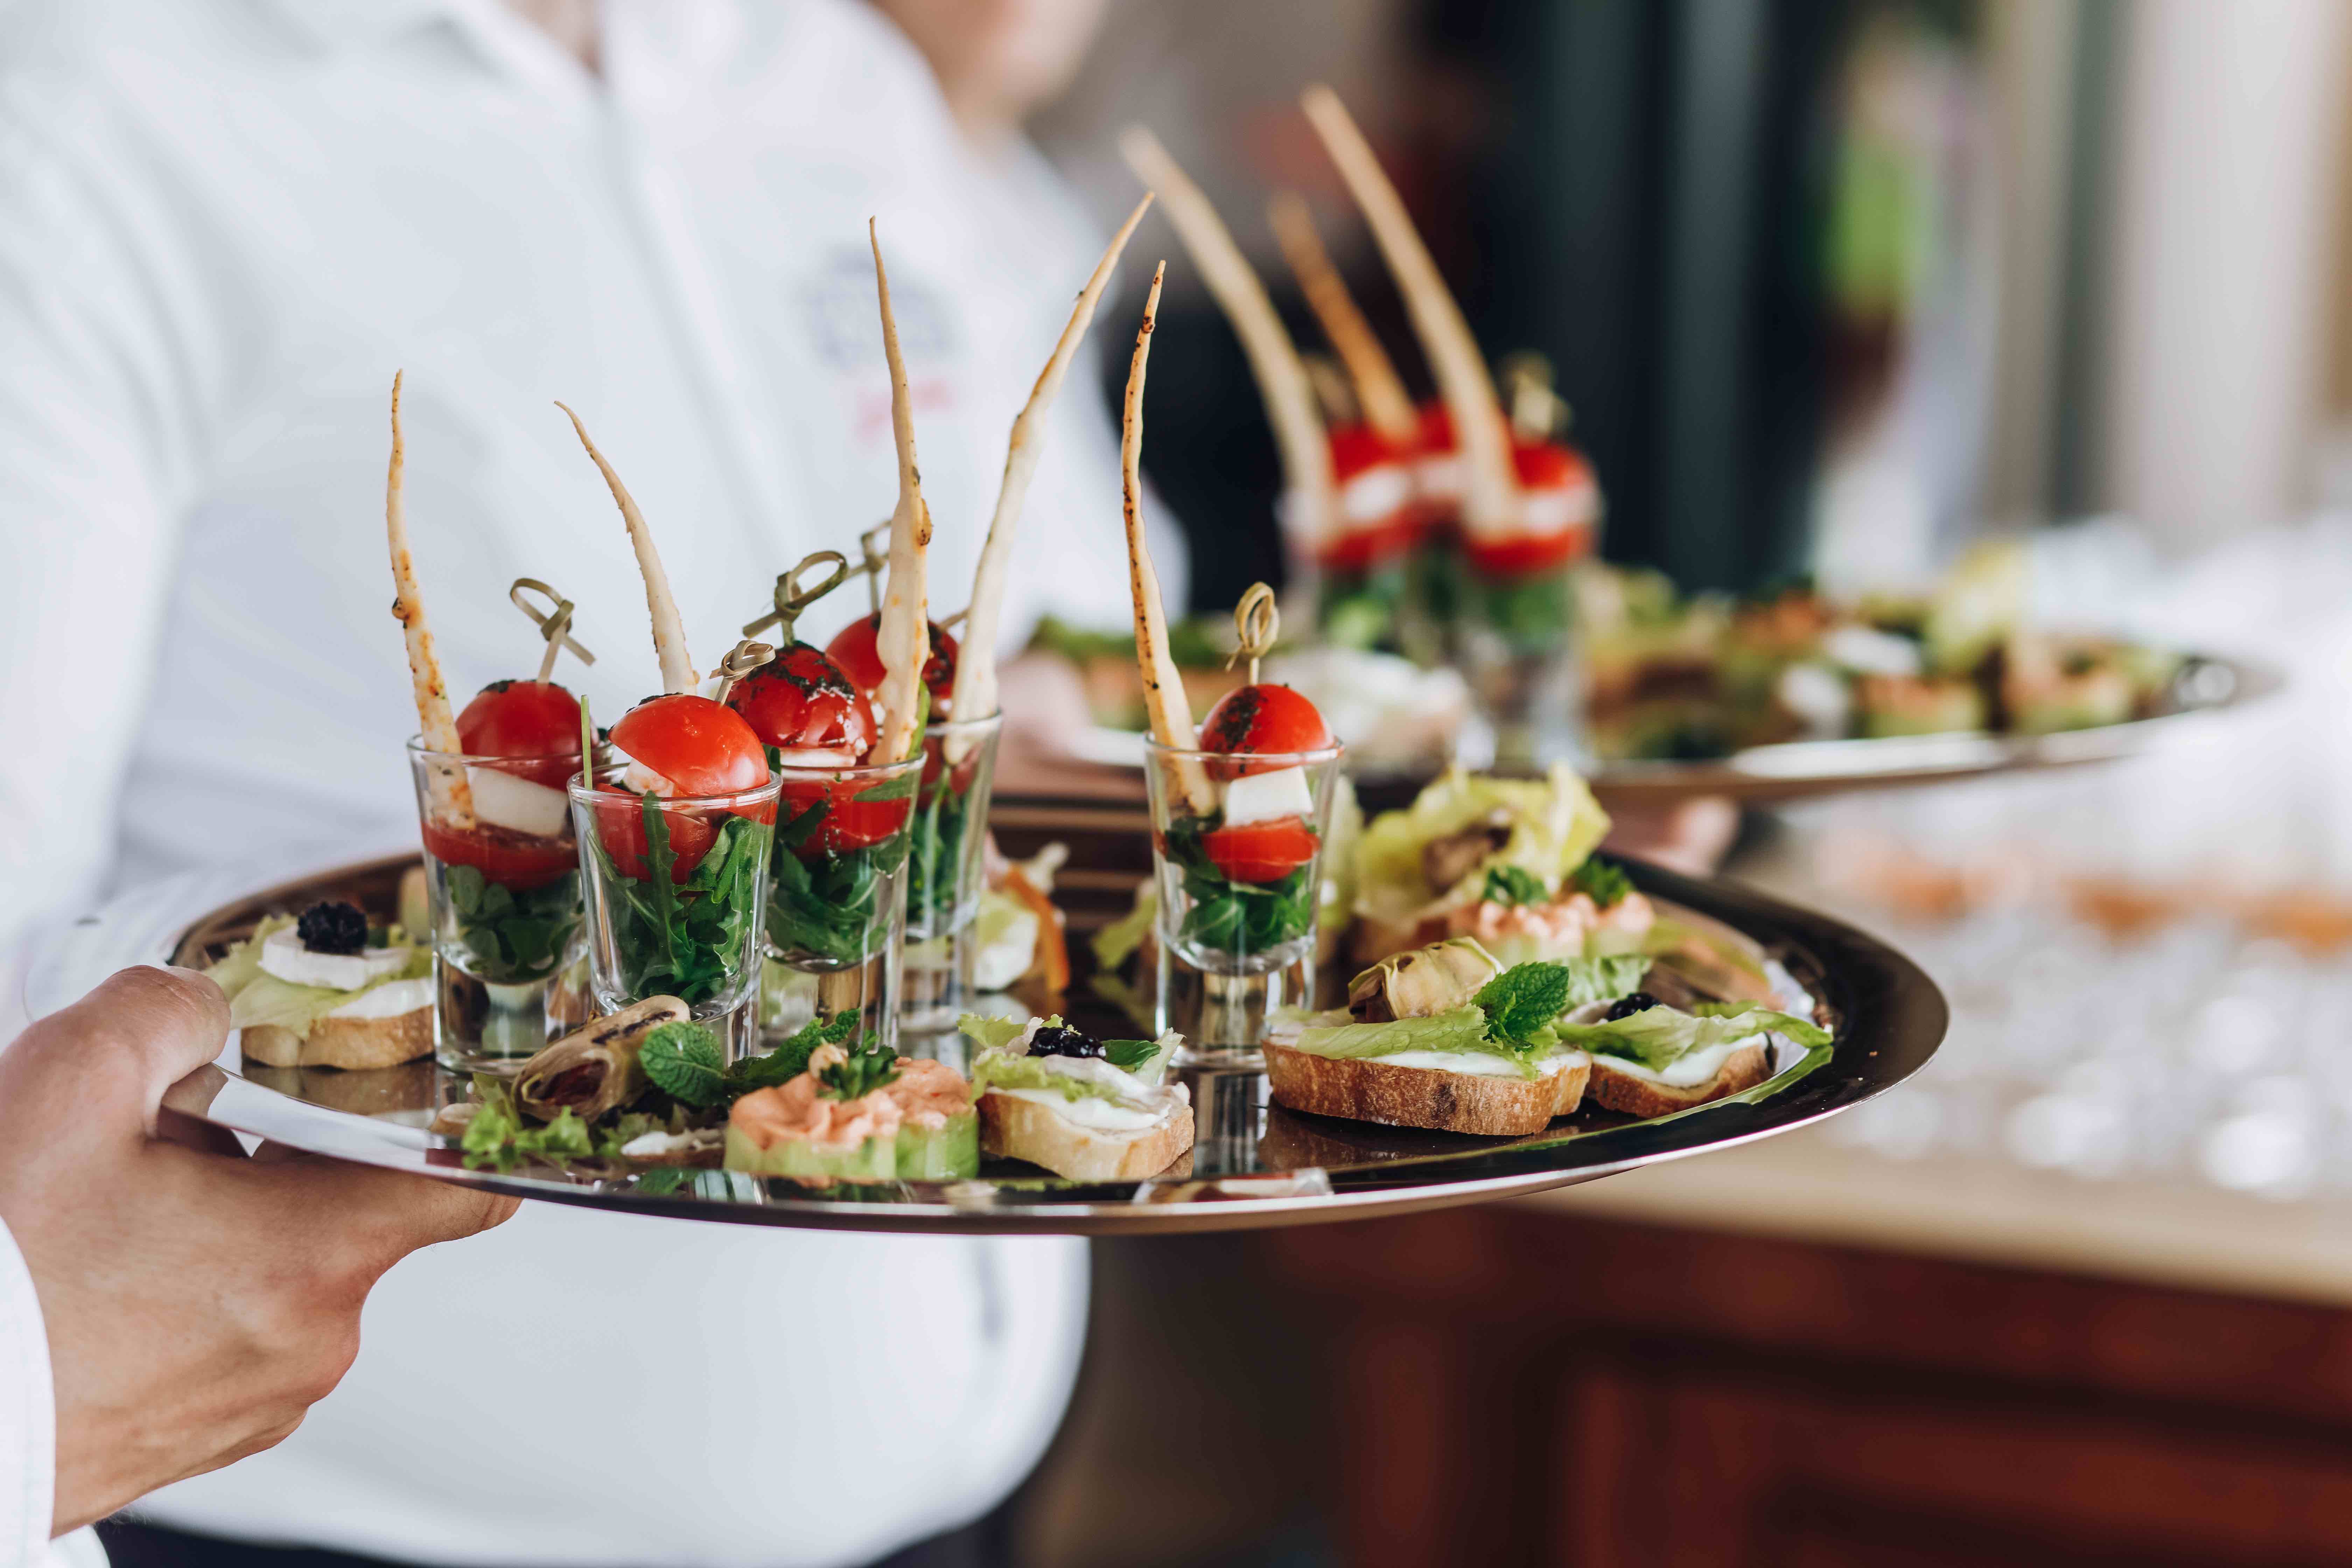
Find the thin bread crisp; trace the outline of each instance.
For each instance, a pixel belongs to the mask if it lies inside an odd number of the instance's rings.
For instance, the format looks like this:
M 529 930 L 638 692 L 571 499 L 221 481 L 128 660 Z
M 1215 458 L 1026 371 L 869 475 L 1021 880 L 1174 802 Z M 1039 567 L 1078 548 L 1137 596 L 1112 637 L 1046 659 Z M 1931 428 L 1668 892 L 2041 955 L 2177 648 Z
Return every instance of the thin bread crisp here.
M 982 719 L 997 711 L 996 640 L 1013 546 L 1023 506 L 1043 449 L 1042 422 L 1055 402 L 1068 368 L 1089 327 L 1098 303 L 1130 237 L 1154 198 L 1148 191 L 1110 242 L 1078 296 L 1069 320 L 1012 429 L 999 495 L 975 573 L 951 699 L 951 714 L 958 720 Z
M 876 644 L 885 674 L 877 694 L 880 710 L 880 733 L 872 761 L 892 763 L 910 755 L 918 737 L 919 711 L 922 699 L 921 670 L 929 657 L 929 632 L 924 572 L 932 523 L 921 494 L 908 386 L 875 220 L 869 218 L 869 241 L 874 256 L 881 321 L 891 388 L 893 430 L 900 489 L 891 522 L 887 583 Z
M 681 619 L 662 563 L 643 515 L 625 484 L 589 436 L 578 414 L 560 401 L 556 404 L 570 418 L 585 450 L 604 476 L 622 514 L 646 586 L 654 643 L 667 694 L 696 691 L 701 681 L 687 645 Z
M 396 372 L 390 404 L 391 443 L 386 497 L 386 531 L 395 592 L 393 613 L 402 625 L 423 743 L 427 750 L 454 755 L 463 751 L 416 582 L 404 511 L 404 445 L 399 407 L 404 373 Z M 453 764 L 428 769 L 428 788 L 435 817 L 455 827 L 468 828 L 474 821 L 470 790 L 462 769 Z
M 1357 305 L 1322 242 L 1307 203 L 1294 193 L 1279 193 L 1269 202 L 1268 221 L 1300 287 L 1331 345 L 1344 365 L 1367 423 L 1393 444 L 1410 443 L 1417 435 L 1418 424 L 1412 403 L 1383 345 Z

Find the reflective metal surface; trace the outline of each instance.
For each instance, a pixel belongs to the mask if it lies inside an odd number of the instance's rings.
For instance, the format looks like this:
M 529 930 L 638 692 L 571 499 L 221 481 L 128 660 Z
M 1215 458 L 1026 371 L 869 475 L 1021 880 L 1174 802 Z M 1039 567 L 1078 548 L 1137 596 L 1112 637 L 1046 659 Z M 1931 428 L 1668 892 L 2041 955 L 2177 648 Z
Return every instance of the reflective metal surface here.
M 1148 1182 L 1076 1184 L 1013 1161 L 985 1161 L 979 1178 L 957 1183 L 813 1185 L 720 1171 L 626 1170 L 615 1161 L 469 1172 L 453 1143 L 425 1130 L 440 1104 L 466 1097 L 467 1081 L 425 1061 L 375 1072 L 268 1068 L 240 1062 L 234 1052 L 173 1088 L 168 1107 L 218 1126 L 318 1153 L 542 1199 L 715 1221 L 860 1230 L 940 1233 L 1138 1233 L 1257 1227 L 1402 1213 L 1559 1186 L 1787 1131 L 1859 1103 L 1907 1078 L 1932 1056 L 1947 1026 L 1944 998 L 1910 961 L 1849 926 L 1723 882 L 1696 882 L 1640 865 L 1629 868 L 1644 891 L 1727 923 L 1760 942 L 1820 1003 L 1839 1038 L 1825 1060 L 1800 1071 L 1801 1053 L 1784 1046 L 1778 1077 L 1740 1098 L 1639 1123 L 1591 1107 L 1525 1139 L 1485 1139 L 1313 1117 L 1269 1105 L 1257 1072 L 1191 1069 L 1198 1138 L 1191 1155 Z M 63 1004 L 110 968 L 138 962 L 207 963 L 265 913 L 333 895 L 388 913 L 410 857 L 394 857 L 304 878 L 211 908 L 181 901 L 176 939 L 158 941 L 162 911 L 152 889 L 125 900 L 75 929 L 72 958 L 37 979 L 37 1010 Z M 1130 1032 L 1108 1005 L 1074 994 L 1060 1005 L 1075 1022 L 1108 1035 Z

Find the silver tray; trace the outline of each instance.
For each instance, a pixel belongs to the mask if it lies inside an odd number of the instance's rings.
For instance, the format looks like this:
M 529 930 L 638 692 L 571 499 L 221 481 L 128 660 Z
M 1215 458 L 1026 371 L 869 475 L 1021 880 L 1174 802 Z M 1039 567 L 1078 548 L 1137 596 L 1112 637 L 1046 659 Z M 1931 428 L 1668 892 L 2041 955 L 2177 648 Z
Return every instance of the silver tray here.
M 466 1096 L 467 1081 L 425 1061 L 373 1072 L 268 1068 L 242 1062 L 235 1048 L 172 1089 L 165 1106 L 204 1122 L 322 1155 L 544 1200 L 709 1221 L 877 1232 L 1072 1234 L 1168 1233 L 1252 1228 L 1394 1215 L 1537 1192 L 1803 1127 L 1880 1093 L 1916 1071 L 1936 1050 L 1948 1023 L 1944 997 L 1908 959 L 1849 926 L 1724 881 L 1696 881 L 1636 864 L 1628 870 L 1653 897 L 1721 921 L 1759 941 L 1817 1001 L 1837 1043 L 1813 1061 L 1783 1041 L 1776 1076 L 1743 1097 L 1642 1122 L 1589 1107 L 1526 1139 L 1481 1139 L 1310 1116 L 1267 1104 L 1261 1074 L 1189 1069 L 1199 1138 L 1193 1153 L 1157 1179 L 1112 1184 L 1071 1184 L 1014 1161 L 988 1161 L 974 1182 L 819 1186 L 722 1172 L 688 1173 L 684 1189 L 656 1194 L 600 1166 L 469 1172 L 452 1143 L 424 1130 L 439 1105 Z M 222 902 L 219 883 L 193 880 L 129 895 L 71 929 L 47 953 L 30 995 L 36 1013 L 63 1004 L 110 969 L 144 961 L 203 964 L 266 913 L 324 897 L 351 898 L 388 915 L 407 855 L 310 874 Z M 1112 1009 L 1075 990 L 1062 1009 L 1107 1035 L 1131 1033 Z

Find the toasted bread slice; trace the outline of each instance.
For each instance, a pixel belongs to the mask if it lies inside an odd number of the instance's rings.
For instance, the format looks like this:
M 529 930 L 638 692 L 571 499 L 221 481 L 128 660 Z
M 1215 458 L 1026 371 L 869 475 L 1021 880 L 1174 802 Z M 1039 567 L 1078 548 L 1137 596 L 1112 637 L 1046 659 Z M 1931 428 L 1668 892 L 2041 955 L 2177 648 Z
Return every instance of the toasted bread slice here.
M 433 1008 L 430 1005 L 394 1016 L 375 1018 L 325 1016 L 315 1021 L 307 1037 L 275 1025 L 249 1025 L 241 1029 L 241 1051 L 247 1058 L 270 1067 L 366 1069 L 388 1068 L 430 1055 L 434 1048 Z
M 1595 1101 L 1605 1108 L 1643 1119 L 1684 1110 L 1743 1091 L 1764 1081 L 1770 1074 L 1770 1054 L 1767 1042 L 1759 1041 L 1731 1052 L 1711 1079 L 1685 1088 L 1672 1086 L 1623 1070 L 1623 1065 L 1600 1054 L 1592 1058 L 1591 1092 Z
M 1098 1182 L 1138 1180 L 1160 1173 L 1192 1149 L 1196 1132 L 1191 1108 L 1181 1107 L 1166 1122 L 1131 1134 L 1117 1134 L 1081 1127 L 1045 1105 L 1002 1092 L 983 1093 L 979 1101 L 982 1150 L 985 1154 L 1024 1160 L 1072 1181 Z
M 1574 1110 L 1583 1098 L 1590 1064 L 1572 1065 L 1539 1079 L 1486 1077 L 1432 1068 L 1396 1066 L 1375 1058 L 1328 1058 L 1269 1042 L 1263 1048 L 1272 1100 L 1292 1110 L 1348 1119 L 1486 1136 L 1518 1136 L 1538 1131 L 1555 1119 Z

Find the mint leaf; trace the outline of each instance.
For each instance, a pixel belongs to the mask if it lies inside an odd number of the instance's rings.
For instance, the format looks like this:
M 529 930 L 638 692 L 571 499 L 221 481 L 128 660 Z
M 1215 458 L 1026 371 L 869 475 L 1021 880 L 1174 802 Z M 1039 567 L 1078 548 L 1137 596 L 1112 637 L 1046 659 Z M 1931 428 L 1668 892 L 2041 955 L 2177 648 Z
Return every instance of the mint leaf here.
M 1488 868 L 1481 895 L 1484 900 L 1509 906 L 1538 904 L 1549 901 L 1549 892 L 1541 879 L 1523 867 L 1507 864 Z
M 723 1055 L 716 1039 L 701 1025 L 674 1020 L 650 1031 L 639 1050 L 639 1061 L 648 1079 L 674 1099 L 689 1106 L 701 1109 L 716 1102 L 723 1092 Z
M 1115 1067 L 1123 1071 L 1131 1073 L 1150 1060 L 1159 1050 L 1157 1040 L 1140 1039 L 1103 1040 L 1106 1058 Z
M 1527 1049 L 1551 1042 L 1551 1024 L 1565 1011 L 1572 983 L 1565 964 L 1538 962 L 1518 964 L 1488 981 L 1473 1000 L 1486 1016 L 1487 1039 L 1513 1049 Z
M 1575 888 L 1590 896 L 1597 906 L 1606 910 L 1620 901 L 1633 890 L 1631 879 L 1619 866 L 1596 857 L 1588 859 L 1571 874 L 1570 881 Z

